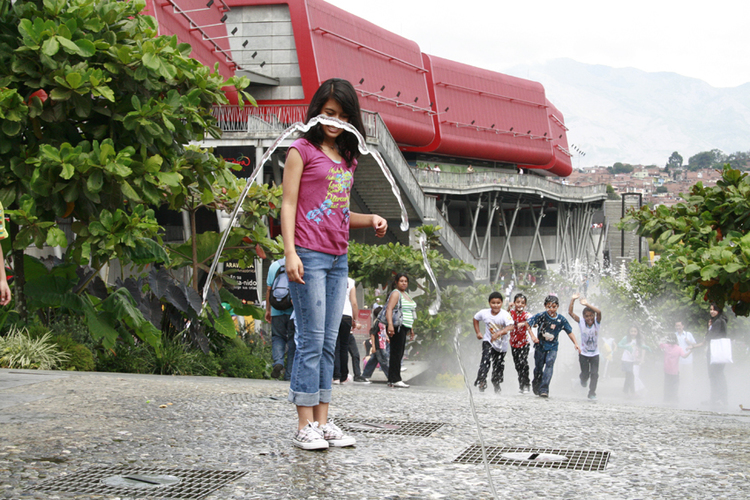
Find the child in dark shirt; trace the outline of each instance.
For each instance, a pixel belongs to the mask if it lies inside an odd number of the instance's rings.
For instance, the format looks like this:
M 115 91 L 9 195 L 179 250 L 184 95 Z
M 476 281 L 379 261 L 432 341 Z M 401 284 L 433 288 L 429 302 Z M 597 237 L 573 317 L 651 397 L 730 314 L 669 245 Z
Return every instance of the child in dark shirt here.
M 549 387 L 551 380 L 558 349 L 558 338 L 561 331 L 565 331 L 573 343 L 576 351 L 581 352 L 571 327 L 565 318 L 557 313 L 559 306 L 558 296 L 550 295 L 545 298 L 544 304 L 546 311 L 535 315 L 527 321 L 528 325 L 538 327 L 538 336 L 531 332 L 531 338 L 535 345 L 535 360 L 534 377 L 532 383 L 533 393 L 546 399 L 549 394 Z

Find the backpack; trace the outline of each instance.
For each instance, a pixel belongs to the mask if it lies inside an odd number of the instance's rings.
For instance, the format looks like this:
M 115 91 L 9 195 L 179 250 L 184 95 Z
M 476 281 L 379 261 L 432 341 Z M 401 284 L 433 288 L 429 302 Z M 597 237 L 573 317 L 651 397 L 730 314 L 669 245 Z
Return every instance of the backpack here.
M 271 288 L 271 292 L 269 295 L 269 302 L 272 307 L 279 310 L 286 310 L 292 308 L 292 301 L 289 288 L 289 282 L 288 277 L 285 271 L 285 264 L 282 264 L 277 272 Z

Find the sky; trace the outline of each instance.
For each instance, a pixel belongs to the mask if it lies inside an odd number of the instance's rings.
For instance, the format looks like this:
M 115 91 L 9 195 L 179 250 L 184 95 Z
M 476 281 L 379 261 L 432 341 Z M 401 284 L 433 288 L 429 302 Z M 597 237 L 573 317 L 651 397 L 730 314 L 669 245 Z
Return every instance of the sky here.
M 589 64 L 600 64 L 617 68 L 630 67 L 649 72 L 671 72 L 705 81 L 715 87 L 734 87 L 750 82 L 750 0 L 713 0 L 707 3 L 669 0 L 631 0 L 627 2 L 604 2 L 600 0 L 538 0 L 534 1 L 482 0 L 325 0 L 331 4 L 417 43 L 423 52 L 499 72 L 518 65 L 540 63 L 563 57 Z

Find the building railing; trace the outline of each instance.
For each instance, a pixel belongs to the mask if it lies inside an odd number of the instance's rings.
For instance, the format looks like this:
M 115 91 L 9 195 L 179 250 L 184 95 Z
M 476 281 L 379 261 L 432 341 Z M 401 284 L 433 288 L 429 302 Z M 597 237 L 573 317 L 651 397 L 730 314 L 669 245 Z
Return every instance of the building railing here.
M 241 107 L 237 105 L 229 105 L 225 106 L 214 106 L 212 113 L 217 120 L 219 128 L 224 132 L 268 133 L 280 132 L 287 128 L 293 123 L 305 121 L 308 109 L 308 105 L 260 105 L 256 107 L 248 105 Z M 368 111 L 363 111 L 362 116 L 367 137 L 376 137 L 376 114 Z
M 458 189 L 478 189 L 484 187 L 506 186 L 516 188 L 526 188 L 560 196 L 571 197 L 583 197 L 599 196 L 606 197 L 606 185 L 584 186 L 572 186 L 550 181 L 535 175 L 522 175 L 504 172 L 493 172 L 485 171 L 469 173 L 446 172 L 420 169 L 412 167 L 413 173 L 421 186 L 432 188 L 448 187 Z
M 214 106 L 212 113 L 217 120 L 219 128 L 224 132 L 248 132 L 252 133 L 267 132 L 281 132 L 294 122 L 304 122 L 308 107 L 304 105 L 264 105 L 256 107 L 249 105 L 242 106 L 230 105 L 228 106 Z

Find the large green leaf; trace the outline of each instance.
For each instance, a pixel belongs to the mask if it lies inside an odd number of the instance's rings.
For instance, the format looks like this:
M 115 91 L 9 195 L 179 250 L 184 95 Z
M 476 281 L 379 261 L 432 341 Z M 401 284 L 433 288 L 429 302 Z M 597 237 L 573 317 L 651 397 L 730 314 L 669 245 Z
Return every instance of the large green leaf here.
M 228 311 L 222 308 L 221 312 L 218 317 L 215 318 L 213 327 L 220 333 L 228 337 L 233 338 L 235 337 L 237 333 L 235 324 L 231 315 Z

